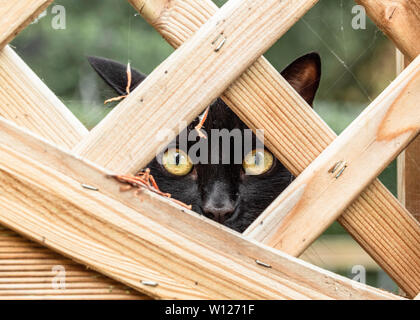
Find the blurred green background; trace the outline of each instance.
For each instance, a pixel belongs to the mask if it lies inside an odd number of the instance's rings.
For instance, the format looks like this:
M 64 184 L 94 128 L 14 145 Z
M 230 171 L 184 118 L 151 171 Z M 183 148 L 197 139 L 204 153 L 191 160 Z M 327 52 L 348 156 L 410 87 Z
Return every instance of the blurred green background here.
M 102 56 L 126 63 L 131 60 L 132 66 L 146 73 L 150 73 L 157 65 L 173 52 L 172 48 L 145 22 L 127 2 L 111 0 L 63 0 L 54 2 L 42 19 L 26 28 L 12 43 L 16 51 L 39 76 L 87 127 L 91 128 L 101 120 L 110 109 L 103 106 L 103 100 L 115 96 L 113 91 L 107 88 L 91 69 L 86 60 L 89 55 Z M 352 28 L 353 11 L 354 1 L 322 0 L 266 53 L 268 60 L 280 71 L 298 56 L 313 51 L 319 52 L 322 59 L 322 78 L 320 88 L 314 105 L 315 109 L 328 124 L 339 134 L 395 77 L 395 48 L 367 17 L 366 29 L 356 30 Z M 347 266 L 328 265 L 313 247 L 306 252 L 310 261 L 350 277 L 354 276 L 351 272 L 352 265 L 359 264 L 356 257 L 353 262 Z M 368 267 L 367 283 L 391 290 L 397 290 L 395 285 L 378 267 Z M 349 235 L 335 222 L 314 245 L 329 247 L 330 239 L 346 239 Z M 56 15 L 51 10 L 54 5 L 63 5 L 66 11 L 66 29 L 57 29 L 52 28 L 52 20 Z M 396 193 L 396 170 L 394 162 L 382 174 L 380 178 L 395 195 Z M 226 1 L 215 1 L 220 6 Z

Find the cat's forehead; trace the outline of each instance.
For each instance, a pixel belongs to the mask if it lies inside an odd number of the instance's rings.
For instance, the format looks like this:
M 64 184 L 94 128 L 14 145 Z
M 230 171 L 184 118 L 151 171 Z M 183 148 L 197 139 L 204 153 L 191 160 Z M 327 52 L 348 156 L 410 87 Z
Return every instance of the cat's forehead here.
M 210 148 L 213 135 L 215 136 L 215 139 L 220 139 L 220 136 L 226 135 L 227 136 L 240 134 L 245 138 L 244 134 L 247 130 L 246 139 L 252 138 L 250 140 L 246 140 L 248 144 L 255 147 L 257 143 L 257 140 L 260 141 L 260 145 L 264 145 L 262 141 L 255 136 L 255 135 L 239 118 L 219 97 L 210 106 L 207 118 L 200 130 L 206 133 L 208 145 Z M 185 151 L 200 140 L 197 133 L 196 126 L 200 123 L 200 118 L 198 117 L 181 132 L 178 136 L 174 138 L 168 146 L 173 146 L 180 147 L 183 149 L 187 148 Z M 231 143 L 236 143 L 237 139 L 231 139 Z M 246 142 L 240 138 L 240 143 L 244 143 Z M 246 149 L 250 148 L 244 147 Z
M 210 106 L 209 112 L 203 128 L 205 131 L 209 131 L 213 129 L 219 129 L 217 130 L 225 129 L 229 130 L 238 129 L 244 129 L 248 128 L 245 125 L 231 109 L 219 98 L 213 102 Z M 198 124 L 199 120 L 198 118 L 194 121 L 188 127 L 188 131 L 194 130 L 195 126 Z

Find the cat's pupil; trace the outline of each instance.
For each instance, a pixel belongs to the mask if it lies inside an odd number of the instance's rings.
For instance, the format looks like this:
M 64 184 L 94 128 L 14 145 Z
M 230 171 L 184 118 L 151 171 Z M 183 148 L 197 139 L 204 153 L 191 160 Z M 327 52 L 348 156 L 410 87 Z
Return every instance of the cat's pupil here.
M 180 162 L 181 157 L 179 153 L 176 153 L 175 156 L 175 163 L 177 166 L 181 163 Z

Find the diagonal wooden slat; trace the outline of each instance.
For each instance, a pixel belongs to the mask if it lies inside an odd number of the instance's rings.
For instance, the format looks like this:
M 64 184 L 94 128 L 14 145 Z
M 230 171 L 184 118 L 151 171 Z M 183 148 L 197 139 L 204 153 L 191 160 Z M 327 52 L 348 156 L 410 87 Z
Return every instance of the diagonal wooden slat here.
M 122 102 L 98 125 L 90 133 L 74 150 L 82 156 L 109 169 L 125 172 L 136 171 L 149 163 L 166 143 L 158 133 L 165 131 L 167 139 L 174 138 L 184 128 L 197 117 L 199 113 L 225 90 L 231 82 L 235 79 L 299 19 L 317 0 L 278 1 L 274 0 L 230 0 L 188 41 L 176 51 L 158 67 Z
M 307 246 L 306 242 L 312 243 L 319 235 L 319 230 L 310 227 L 314 225 L 330 225 L 338 216 L 401 151 L 418 135 L 420 128 L 420 118 L 417 108 L 417 103 L 420 98 L 420 55 L 332 144 L 300 175 L 294 181 L 247 230 L 246 234 L 257 240 L 268 244 L 281 250 L 285 248 L 294 255 L 300 255 Z M 420 237 L 415 234 L 405 234 L 406 242 L 393 250 L 400 252 L 406 251 L 406 247 L 420 247 Z M 406 257 L 412 261 L 420 261 L 420 255 Z
M 22 30 L 53 2 L 53 0 L 0 0 L 0 49 L 4 47 Z
M 0 300 L 9 299 L 17 300 L 22 299 L 122 299 L 138 299 L 143 296 L 134 294 L 134 290 L 86 269 L 84 266 L 78 265 L 71 260 L 62 258 L 61 256 L 35 243 L 24 239 L 12 231 L 0 228 Z M 58 274 L 51 268 L 57 265 L 64 268 L 65 272 L 65 288 L 58 289 L 54 289 L 53 283 Z M 48 266 L 48 261 L 56 260 L 58 262 Z M 28 263 L 32 259 L 32 264 Z
M 399 297 L 330 273 L 258 243 L 246 239 L 241 235 L 185 209 L 164 198 L 145 190 L 139 194 L 140 200 L 130 192 L 118 193 L 119 183 L 107 177 L 107 172 L 93 164 L 85 163 L 77 156 L 73 156 L 19 128 L 7 121 L 0 118 L 0 222 L 40 243 L 85 264 L 134 288 L 155 297 L 166 298 L 242 298 L 347 299 L 401 299 Z M 82 182 L 98 187 L 98 191 L 83 189 Z M 142 285 L 143 280 L 155 282 L 154 286 Z M 270 268 L 257 264 L 257 260 L 269 264 Z
M 352 238 L 345 235 L 325 235 L 318 241 L 312 244 L 310 248 L 303 253 L 299 258 L 328 270 L 348 270 L 349 266 L 362 265 L 368 272 L 375 271 L 379 272 L 380 269 L 376 262 L 363 250 L 360 247 Z
M 0 48 L 4 48 L 0 52 L 0 88 L 2 93 L 0 97 L 0 115 L 26 127 L 60 145 L 71 148 L 85 136 L 88 132 L 80 122 L 61 102 L 32 71 L 7 45 L 20 31 L 43 11 L 52 1 L 38 0 L 2 0 L 0 4 Z M 50 288 L 32 290 L 27 286 L 20 286 L 19 290 L 8 290 L 0 287 L 0 299 L 88 299 L 144 299 L 145 296 L 121 289 L 117 289 L 122 285 L 110 280 L 100 280 L 108 285 L 108 289 L 92 288 L 87 291 L 74 288 L 69 290 L 53 290 L 51 283 L 54 275 L 50 275 Z M 20 237 L 8 237 L 9 246 L 16 248 L 20 246 L 19 241 Z M 11 279 L 4 271 L 0 273 L 0 280 Z M 30 266 L 28 270 L 29 275 L 34 275 L 36 279 L 40 279 Z M 66 283 L 72 287 L 74 279 L 67 276 Z M 65 259 L 60 258 L 58 265 L 65 265 Z M 93 272 L 89 271 L 88 274 L 92 277 L 99 277 Z M 6 262 L 0 256 L 0 267 Z M 48 267 L 51 272 L 51 266 Z
M 379 28 L 396 44 L 400 51 L 404 53 L 409 60 L 413 60 L 420 52 L 420 41 L 418 41 L 418 33 L 420 29 L 420 4 L 418 1 L 402 0 L 357 0 L 355 1 L 364 7 L 368 15 Z
M 222 98 L 251 129 L 265 128 L 265 143 L 280 161 L 295 175 L 299 174 L 337 137 L 334 133 L 264 58 L 260 58 L 234 83 L 224 93 Z M 375 180 L 356 202 L 348 208 L 338 220 L 387 273 L 402 287 L 413 295 L 420 290 L 419 260 L 414 261 L 409 258 L 420 254 L 419 246 L 405 246 L 405 234 L 420 235 L 420 226 L 407 211 L 379 181 Z M 162 35 L 174 48 L 180 45 L 186 40 L 218 10 L 211 0 L 195 1 L 151 1 L 131 0 L 130 2 Z M 399 252 L 393 249 L 403 246 L 404 252 Z
M 89 132 L 78 120 L 10 47 L 6 46 L 0 53 L 0 100 L 0 116 L 10 120 L 65 148 L 71 148 Z M 119 299 L 146 298 L 139 294 L 127 293 L 123 290 L 118 291 L 121 286 L 117 283 L 108 284 L 111 280 L 100 280 L 116 289 L 107 291 L 90 289 L 89 293 L 74 290 L 66 291 L 57 290 L 39 289 L 35 292 L 28 287 L 24 288 L 20 286 L 19 293 L 0 288 L 0 299 L 17 298 L 21 299 L 34 298 L 67 299 Z M 8 247 L 18 250 L 24 250 L 26 244 L 20 236 L 13 232 L 0 230 L 3 236 L 2 244 L 7 240 Z M 34 268 L 27 266 L 27 273 L 23 279 L 32 276 L 36 279 L 42 279 Z M 12 279 L 6 270 L 2 270 L 0 274 L 0 281 Z M 100 276 L 92 271 L 84 271 L 88 276 L 92 278 Z M 67 259 L 57 257 L 60 261 L 56 265 L 67 265 Z M 67 282 L 70 286 L 75 280 L 71 277 L 67 277 Z M 4 257 L 0 255 L 0 268 L 5 262 Z M 20 258 L 27 259 L 31 253 L 27 252 Z M 44 265 L 51 274 L 51 266 Z M 49 279 L 53 280 L 53 275 L 49 275 Z M 49 256 L 54 254 L 48 251 Z M 18 272 L 15 277 L 20 276 Z M 37 250 L 35 247 L 30 250 Z
M 400 178 L 398 184 L 399 190 L 401 194 L 399 192 L 399 199 L 417 220 L 420 221 L 420 169 L 419 165 L 420 161 L 420 138 L 416 138 L 398 158 L 398 170 Z
M 5 48 L 0 51 L 0 89 L 2 93 L 0 96 L 0 116 L 13 121 L 18 124 L 63 147 L 72 148 L 88 134 L 88 130 L 83 125 L 71 112 L 37 76 L 8 45 Z
M 419 167 L 420 159 L 420 138 L 418 137 L 407 147 L 405 151 L 400 154 L 397 160 L 397 182 L 398 198 L 416 219 L 420 222 L 420 165 Z M 400 74 L 409 63 L 409 60 L 397 48 L 396 53 L 396 67 L 397 74 Z M 414 30 L 408 33 L 413 36 Z M 420 19 L 418 29 L 420 33 Z

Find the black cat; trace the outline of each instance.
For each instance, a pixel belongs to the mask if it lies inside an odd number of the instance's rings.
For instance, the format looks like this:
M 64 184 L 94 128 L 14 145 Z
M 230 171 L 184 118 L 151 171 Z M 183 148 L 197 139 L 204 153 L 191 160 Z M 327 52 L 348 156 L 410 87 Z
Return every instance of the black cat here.
M 255 147 L 257 143 L 256 137 L 252 134 L 254 149 L 250 149 L 248 153 L 243 155 L 240 162 L 225 164 L 221 162 L 214 164 L 214 159 L 210 159 L 215 147 L 220 147 L 219 141 L 212 144 L 212 129 L 225 129 L 229 131 L 236 129 L 243 133 L 248 128 L 227 106 L 221 99 L 217 99 L 210 107 L 209 113 L 203 127 L 208 135 L 208 151 L 204 161 L 193 163 L 189 156 L 189 149 L 197 142 L 201 142 L 199 137 L 194 141 L 188 141 L 187 150 L 181 150 L 179 136 L 165 152 L 155 158 L 148 166 L 162 191 L 170 193 L 174 198 L 191 205 L 193 210 L 240 232 L 244 231 L 258 216 L 292 181 L 292 175 L 267 149 Z M 319 85 L 321 70 L 320 56 L 316 53 L 311 53 L 297 59 L 282 72 L 283 76 L 311 106 Z M 127 85 L 126 66 L 117 62 L 102 58 L 90 57 L 89 62 L 99 75 L 120 95 L 125 95 Z M 142 82 L 146 76 L 137 71 L 132 70 L 132 90 Z M 188 126 L 187 133 L 191 133 L 198 122 L 198 119 Z M 239 150 L 234 147 L 235 141 L 230 138 L 231 150 Z M 234 160 L 234 153 L 229 159 Z M 220 154 L 220 158 L 226 155 Z M 199 154 L 202 160 L 203 154 Z

